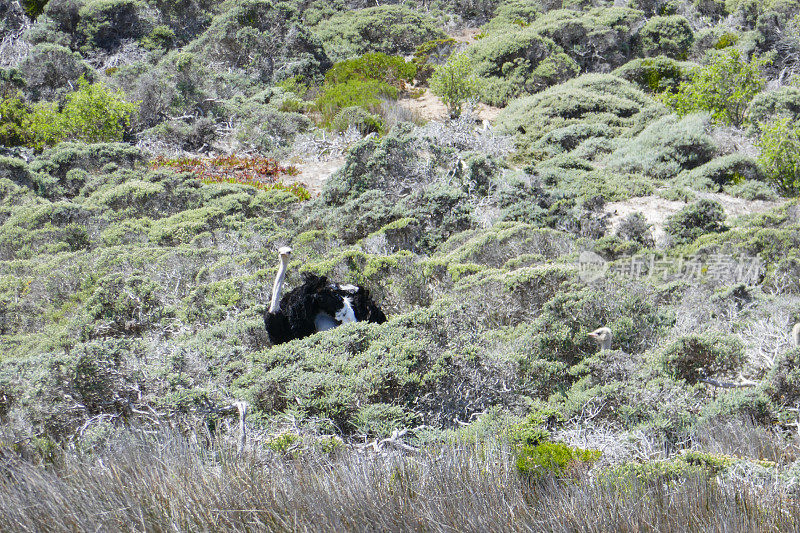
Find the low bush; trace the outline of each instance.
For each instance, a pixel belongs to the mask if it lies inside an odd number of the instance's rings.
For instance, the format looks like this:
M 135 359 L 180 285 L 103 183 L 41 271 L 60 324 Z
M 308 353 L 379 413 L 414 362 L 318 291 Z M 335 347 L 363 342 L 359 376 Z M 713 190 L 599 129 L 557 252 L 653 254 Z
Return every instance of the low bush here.
M 325 76 L 326 83 L 331 85 L 347 83 L 352 80 L 375 80 L 402 89 L 404 85 L 412 83 L 416 73 L 416 65 L 412 62 L 407 62 L 401 57 L 388 55 L 381 53 L 368 53 L 356 58 L 335 63 Z
M 61 110 L 55 102 L 39 102 L 30 107 L 24 106 L 23 102 L 17 98 L 4 99 L 0 105 L 11 111 L 9 114 L 0 116 L 0 124 L 9 140 L 13 142 L 23 140 L 24 144 L 40 150 L 66 140 L 81 141 L 91 143 L 121 141 L 126 130 L 138 105 L 127 102 L 121 92 L 112 90 L 101 82 L 91 84 L 81 77 L 78 90 L 67 95 L 65 104 Z
M 772 124 L 774 120 L 784 117 L 789 118 L 791 122 L 796 122 L 800 117 L 800 88 L 792 86 L 784 86 L 776 90 L 763 92 L 754 97 L 747 111 L 747 120 L 751 125 L 752 128 L 758 130 L 762 124 Z
M 667 372 L 676 379 L 682 379 L 691 385 L 707 378 L 730 376 L 741 370 L 745 362 L 744 346 L 737 337 L 714 334 L 706 334 L 683 337 L 671 343 L 663 351 L 663 364 Z
M 265 83 L 273 83 L 299 76 L 311 80 L 318 80 L 331 67 L 331 62 L 316 37 L 302 25 L 298 9 L 287 2 L 273 2 L 269 0 L 252 0 L 238 1 L 228 0 L 217 9 L 216 15 L 202 35 L 189 44 L 183 51 L 196 54 L 201 58 L 201 62 L 215 61 L 243 71 Z
M 676 15 L 672 16 L 659 16 L 650 18 L 639 33 L 643 54 L 648 57 L 665 56 L 678 60 L 686 59 L 694 41 L 694 34 L 691 26 L 686 18 L 682 16 Z
M 682 244 L 689 243 L 701 236 L 708 233 L 718 233 L 727 229 L 724 223 L 725 215 L 722 205 L 713 200 L 702 200 L 687 206 L 666 220 L 665 230 L 672 238 L 676 244 Z
M 648 223 L 644 215 L 640 212 L 635 212 L 630 214 L 622 220 L 617 228 L 617 235 L 627 240 L 639 243 L 643 246 L 652 248 L 654 245 L 654 240 L 651 231 L 652 225 Z
M 498 116 L 497 123 L 500 131 L 514 136 L 520 153 L 528 158 L 541 159 L 544 155 L 537 150 L 537 143 L 555 130 L 579 125 L 582 130 L 591 132 L 589 136 L 584 136 L 582 141 L 600 137 L 612 139 L 634 129 L 642 122 L 653 119 L 663 113 L 662 107 L 631 83 L 612 75 L 590 74 L 572 79 L 534 95 L 519 99 L 513 102 Z
M 783 117 L 767 124 L 761 124 L 762 135 L 758 142 L 761 151 L 759 162 L 769 180 L 776 185 L 783 192 L 787 194 L 796 194 L 800 189 L 800 127 L 794 125 L 792 119 Z
M 689 72 L 694 63 L 682 62 L 663 56 L 640 58 L 634 59 L 613 71 L 613 74 L 636 84 L 642 89 L 654 93 L 661 93 L 666 90 L 675 88 L 680 83 L 689 79 Z
M 464 52 L 472 64 L 474 74 L 481 82 L 481 100 L 492 105 L 504 106 L 514 98 L 539 91 L 549 86 L 557 84 L 576 75 L 579 69 L 576 63 L 563 52 L 552 40 L 542 36 L 531 28 L 516 29 L 500 32 L 485 37 L 469 47 Z
M 359 107 L 371 112 L 377 112 L 383 99 L 397 99 L 399 95 L 398 89 L 391 85 L 375 80 L 367 80 L 351 79 L 344 83 L 328 84 L 323 86 L 321 92 L 314 102 L 314 108 L 321 113 L 324 123 L 329 124 L 344 108 Z
M 235 183 L 249 186 L 264 190 L 287 190 L 302 200 L 310 199 L 309 191 L 297 183 L 287 186 L 277 181 L 281 174 L 294 175 L 298 171 L 293 167 L 281 167 L 276 160 L 260 157 L 241 157 L 232 155 L 209 158 L 195 158 L 185 157 L 174 159 L 158 158 L 150 162 L 151 169 L 169 168 L 179 172 L 188 172 L 204 183 Z
M 653 121 L 638 135 L 626 142 L 621 142 L 619 148 L 613 152 L 609 158 L 609 163 L 613 168 L 632 173 L 642 173 L 661 180 L 675 178 L 682 170 L 689 170 L 709 162 L 715 154 L 716 146 L 709 134 L 710 122 L 708 115 L 693 115 L 680 119 L 674 115 L 669 115 L 657 120 Z
M 323 43 L 328 56 L 337 61 L 372 52 L 388 54 L 409 55 L 413 53 L 416 47 L 430 40 L 447 38 L 446 34 L 439 28 L 439 24 L 431 17 L 404 5 L 387 5 L 356 10 L 348 10 L 337 13 L 317 25 L 314 31 Z
M 551 475 L 560 476 L 576 475 L 579 468 L 586 468 L 600 458 L 601 454 L 600 450 L 587 450 L 571 447 L 559 442 L 545 442 L 534 446 L 528 445 L 523 446 L 517 452 L 516 466 L 518 473 L 535 478 Z
M 71 88 L 78 85 L 79 79 L 84 78 L 91 79 L 92 69 L 77 52 L 73 52 L 65 47 L 49 43 L 41 43 L 31 49 L 20 66 L 25 82 L 25 91 L 32 100 L 56 100 L 70 92 Z
M 800 349 L 795 348 L 778 357 L 775 362 L 767 377 L 765 390 L 774 401 L 786 405 L 795 405 L 800 398 Z
M 705 65 L 697 67 L 691 71 L 691 80 L 680 84 L 677 89 L 663 92 L 663 101 L 680 115 L 684 115 L 699 111 L 708 111 L 716 122 L 740 126 L 744 123 L 748 107 L 751 101 L 765 86 L 765 81 L 761 73 L 761 68 L 769 63 L 769 59 L 754 57 L 749 61 L 744 58 L 739 50 L 734 48 L 727 48 L 719 51 L 709 51 L 705 58 Z
M 717 191 L 721 191 L 724 186 L 740 184 L 746 181 L 762 181 L 765 176 L 755 160 L 747 156 L 739 154 L 730 154 L 712 160 L 683 174 L 680 179 L 688 185 L 695 184 L 697 189 L 700 184 L 706 183 L 713 184 Z
M 469 58 L 462 53 L 451 57 L 445 64 L 438 66 L 429 81 L 432 92 L 441 98 L 443 102 L 447 107 L 451 118 L 457 118 L 460 114 L 464 104 L 477 97 L 480 91 L 479 81 L 472 74 Z
M 78 21 L 76 31 L 80 38 L 81 44 L 107 51 L 111 51 L 119 47 L 124 39 L 137 39 L 147 34 L 152 27 L 152 23 L 146 19 L 147 8 L 144 3 L 134 0 L 89 0 L 81 3 L 78 12 Z

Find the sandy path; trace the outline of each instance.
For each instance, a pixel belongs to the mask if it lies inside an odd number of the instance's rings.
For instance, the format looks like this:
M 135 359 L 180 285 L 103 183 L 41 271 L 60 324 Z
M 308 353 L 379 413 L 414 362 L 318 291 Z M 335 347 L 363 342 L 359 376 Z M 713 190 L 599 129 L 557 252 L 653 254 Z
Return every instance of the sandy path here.
M 345 159 L 342 157 L 321 161 L 293 161 L 288 164 L 298 169 L 299 174 L 295 176 L 282 176 L 280 180 L 286 184 L 299 183 L 306 187 L 313 196 L 320 194 L 323 188 L 325 181 L 344 165 Z
M 664 230 L 666 219 L 687 205 L 685 202 L 668 200 L 657 196 L 649 196 L 632 198 L 624 201 L 607 203 L 605 207 L 606 212 L 612 214 L 611 223 L 612 231 L 616 230 L 622 220 L 630 214 L 638 211 L 644 215 L 648 223 L 652 225 L 652 233 L 657 246 L 663 246 L 666 242 L 666 234 Z M 706 193 L 696 192 L 698 199 L 711 199 L 719 202 L 723 207 L 728 220 L 742 215 L 759 213 L 768 211 L 786 202 L 788 200 L 768 201 L 759 200 L 749 201 L 722 193 Z
M 398 100 L 399 105 L 409 110 L 417 116 L 426 121 L 436 120 L 437 121 L 445 121 L 448 117 L 447 108 L 438 97 L 433 94 L 429 89 L 425 88 L 422 96 L 416 98 L 408 97 L 403 97 Z M 475 113 L 479 121 L 486 120 L 493 123 L 502 109 L 490 106 L 482 103 L 478 103 L 475 109 Z

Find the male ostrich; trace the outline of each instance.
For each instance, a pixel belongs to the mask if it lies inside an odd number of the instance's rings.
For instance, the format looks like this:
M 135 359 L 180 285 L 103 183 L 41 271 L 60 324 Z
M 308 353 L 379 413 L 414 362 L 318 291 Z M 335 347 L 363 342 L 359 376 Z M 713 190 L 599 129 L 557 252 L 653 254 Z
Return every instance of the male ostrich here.
M 601 350 L 611 350 L 612 338 L 612 333 L 609 327 L 601 327 L 590 333 L 588 335 L 594 339 L 600 346 Z
M 276 345 L 295 339 L 303 338 L 317 332 L 334 328 L 342 324 L 359 321 L 382 323 L 386 321 L 386 316 L 370 297 L 366 289 L 352 285 L 341 285 L 329 282 L 325 276 L 318 276 L 310 273 L 304 274 L 304 283 L 281 297 L 282 288 L 291 253 L 291 248 L 283 247 L 279 249 L 280 264 L 273 287 L 271 303 L 269 309 L 264 316 L 267 333 L 272 344 Z

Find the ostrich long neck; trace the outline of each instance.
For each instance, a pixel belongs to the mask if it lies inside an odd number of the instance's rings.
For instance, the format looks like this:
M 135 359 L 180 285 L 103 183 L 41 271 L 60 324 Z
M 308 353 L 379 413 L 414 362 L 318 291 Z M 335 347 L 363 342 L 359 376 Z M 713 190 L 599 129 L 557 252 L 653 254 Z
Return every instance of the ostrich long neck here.
M 282 258 L 274 283 L 272 293 L 272 298 L 269 310 L 269 313 L 277 313 L 280 309 L 280 300 L 282 288 L 288 264 L 288 262 Z

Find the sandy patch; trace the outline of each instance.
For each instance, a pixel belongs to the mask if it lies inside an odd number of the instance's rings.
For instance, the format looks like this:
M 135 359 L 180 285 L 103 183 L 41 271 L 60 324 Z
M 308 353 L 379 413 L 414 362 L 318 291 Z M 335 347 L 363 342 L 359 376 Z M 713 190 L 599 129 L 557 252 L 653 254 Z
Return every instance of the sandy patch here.
M 448 35 L 459 43 L 471 44 L 477 41 L 477 37 L 481 32 L 480 28 L 469 27 L 471 28 L 463 28 Z
M 287 163 L 298 169 L 299 174 L 295 176 L 282 176 L 281 181 L 286 184 L 299 183 L 306 187 L 312 195 L 316 195 L 320 194 L 323 188 L 325 181 L 334 173 L 344 165 L 345 158 L 336 158 L 334 159 L 319 161 L 294 161 Z
M 652 226 L 651 230 L 657 247 L 662 247 L 666 245 L 666 235 L 664 228 L 667 218 L 686 206 L 686 202 L 667 200 L 657 196 L 649 196 L 628 199 L 624 201 L 607 203 L 605 207 L 606 212 L 612 214 L 611 221 L 612 232 L 616 230 L 622 220 L 631 213 L 641 212 Z M 723 193 L 706 193 L 696 192 L 698 199 L 712 199 L 718 201 L 723 207 L 728 220 L 742 215 L 759 213 L 768 211 L 786 202 L 786 200 L 770 201 L 757 200 L 751 201 L 733 197 Z
M 438 97 L 433 94 L 430 90 L 426 88 L 421 96 L 416 98 L 408 97 L 403 97 L 398 100 L 399 105 L 409 110 L 420 118 L 426 121 L 436 120 L 439 121 L 445 121 L 448 117 L 447 108 Z M 496 119 L 502 109 L 481 103 L 479 103 L 474 110 L 478 122 L 486 120 L 491 124 Z

